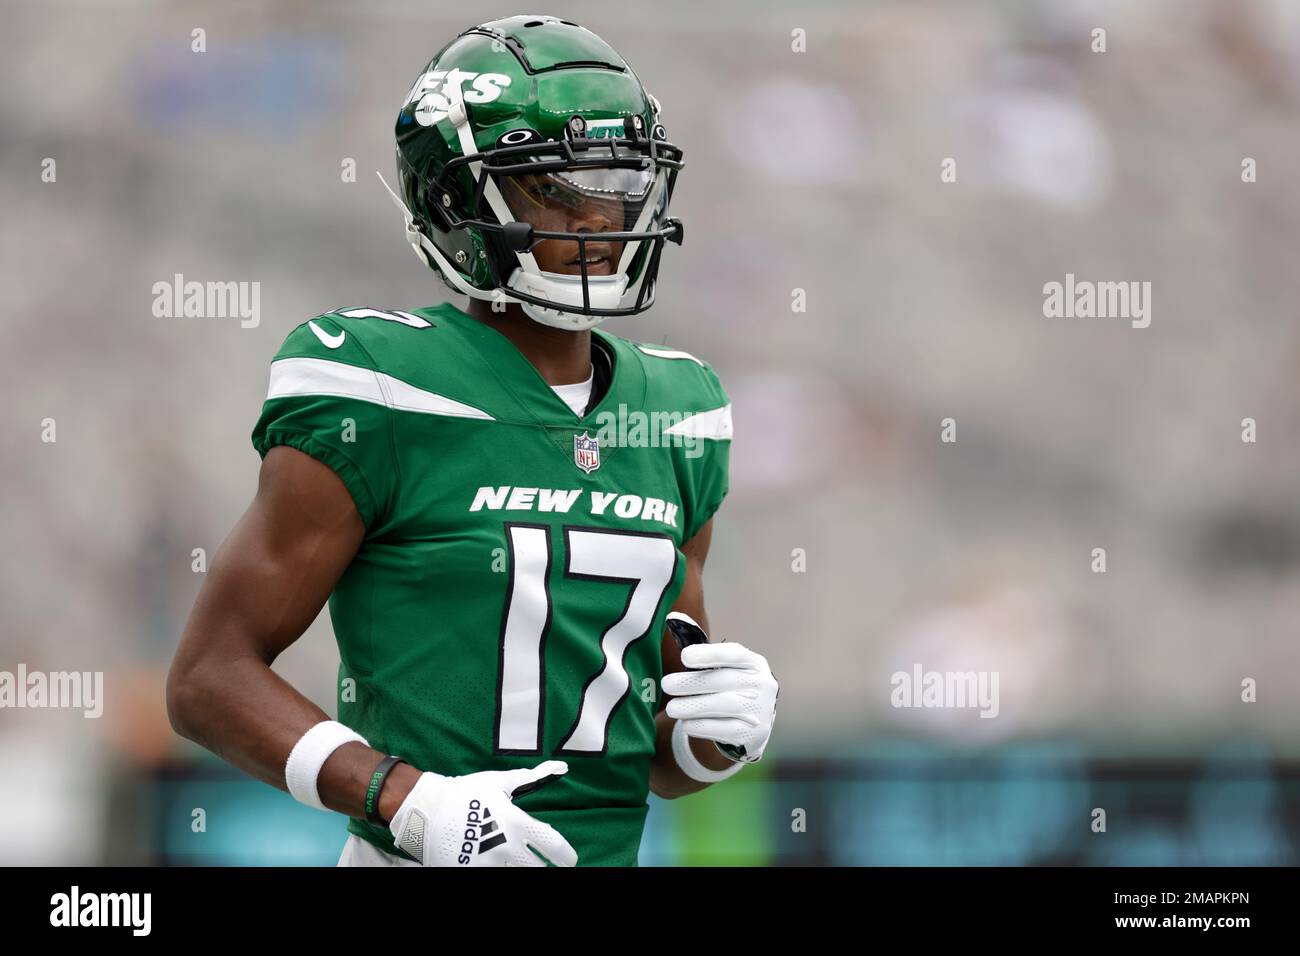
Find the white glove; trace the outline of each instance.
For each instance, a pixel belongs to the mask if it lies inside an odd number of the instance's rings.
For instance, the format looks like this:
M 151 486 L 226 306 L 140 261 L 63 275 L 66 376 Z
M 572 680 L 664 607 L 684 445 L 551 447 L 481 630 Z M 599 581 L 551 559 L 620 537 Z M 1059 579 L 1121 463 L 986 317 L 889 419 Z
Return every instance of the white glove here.
M 426 866 L 546 866 L 546 860 L 558 866 L 575 866 L 578 854 L 556 829 L 514 806 L 512 798 L 533 790 L 567 772 L 567 763 L 551 760 L 530 768 L 503 771 L 485 771 L 452 778 L 425 771 L 406 797 L 389 825 L 398 846 Z M 534 849 L 546 858 L 540 860 Z
M 664 676 L 661 683 L 664 693 L 672 697 L 666 708 L 667 715 L 681 722 L 685 733 L 692 737 L 707 739 L 741 749 L 743 762 L 758 762 L 771 735 L 779 686 L 765 658 L 737 643 L 724 642 L 689 645 L 680 651 L 681 663 L 690 670 Z

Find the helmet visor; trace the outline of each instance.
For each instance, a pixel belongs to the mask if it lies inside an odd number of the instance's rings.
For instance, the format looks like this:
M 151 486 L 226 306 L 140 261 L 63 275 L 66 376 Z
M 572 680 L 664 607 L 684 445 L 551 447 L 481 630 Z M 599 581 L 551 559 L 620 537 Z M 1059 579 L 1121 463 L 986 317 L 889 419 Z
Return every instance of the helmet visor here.
M 640 242 L 602 236 L 636 231 L 647 203 L 654 193 L 655 173 L 649 169 L 588 167 L 545 172 L 499 176 L 501 193 L 514 219 L 530 224 L 537 233 L 562 233 L 574 238 L 542 237 L 531 250 L 540 271 L 564 275 L 612 276 L 618 273 L 626 253 L 635 254 Z M 648 221 L 643 228 L 652 228 Z

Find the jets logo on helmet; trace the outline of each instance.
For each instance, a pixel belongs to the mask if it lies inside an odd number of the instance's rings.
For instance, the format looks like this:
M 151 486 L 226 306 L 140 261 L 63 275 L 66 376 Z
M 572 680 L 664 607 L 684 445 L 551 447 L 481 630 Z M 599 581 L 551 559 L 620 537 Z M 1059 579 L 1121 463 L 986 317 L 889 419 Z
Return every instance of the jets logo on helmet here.
M 617 139 L 619 135 L 625 132 L 625 123 L 621 118 L 611 120 L 594 120 L 585 122 L 585 134 L 590 139 Z M 640 118 L 634 116 L 634 122 Z
M 683 241 L 682 224 L 667 215 L 676 177 L 683 165 L 681 150 L 669 142 L 656 100 L 648 94 L 631 68 L 605 41 L 576 24 L 554 18 L 521 16 L 485 23 L 465 31 L 431 60 L 408 92 L 395 126 L 400 194 L 392 195 L 406 215 L 408 239 L 421 259 L 455 291 L 478 299 L 516 301 L 535 321 L 569 330 L 587 329 L 608 317 L 640 313 L 654 303 L 660 258 L 666 243 Z
M 499 97 L 501 88 L 510 84 L 511 77 L 498 73 L 487 73 L 481 74 L 453 69 L 428 71 L 419 78 L 409 94 L 404 107 L 418 100 L 413 111 L 417 123 L 427 127 L 443 121 L 448 117 L 452 101 L 446 91 L 439 91 L 439 86 L 456 87 L 460 97 L 465 103 L 490 103 Z M 471 89 L 466 92 L 461 85 L 466 81 L 472 81 Z

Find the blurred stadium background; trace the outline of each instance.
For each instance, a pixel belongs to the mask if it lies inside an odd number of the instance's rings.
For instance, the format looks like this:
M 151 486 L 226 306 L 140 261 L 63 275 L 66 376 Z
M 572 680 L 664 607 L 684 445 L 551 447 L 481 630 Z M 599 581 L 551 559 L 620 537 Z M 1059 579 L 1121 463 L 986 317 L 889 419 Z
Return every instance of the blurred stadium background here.
M 546 11 L 589 26 L 623 52 L 664 105 L 667 128 L 688 155 L 673 208 L 687 223 L 686 245 L 667 251 L 659 306 L 610 330 L 706 356 L 729 387 L 737 422 L 731 497 L 718 518 L 707 578 L 713 629 L 765 652 L 782 683 L 777 738 L 763 763 L 704 795 L 653 804 L 641 858 L 647 864 L 1289 864 L 1300 849 L 1300 508 L 1299 312 L 1300 4 L 1288 2 L 658 2 L 650 5 L 553 2 Z M 199 583 L 191 550 L 214 551 L 255 490 L 257 457 L 248 441 L 279 340 L 304 318 L 340 306 L 406 308 L 443 300 L 445 291 L 405 248 L 399 218 L 373 175 L 393 170 L 392 123 L 402 96 L 433 52 L 471 22 L 524 11 L 431 2 L 6 2 L 0 2 L 0 281 L 3 294 L 0 669 L 105 671 L 108 703 L 99 721 L 66 711 L 0 710 L 0 863 L 333 863 L 344 840 L 343 822 L 240 775 L 171 733 L 162 702 L 164 672 Z M 914 666 L 1000 673 L 1001 715 L 891 708 L 890 674 Z M 1043 318 L 1042 285 L 1065 277 L 1152 282 L 1153 324 Z M 154 318 L 152 285 L 178 273 L 195 280 L 261 282 L 261 321 Z M 332 712 L 337 655 L 325 614 L 276 669 Z M 939 183 L 940 160 L 958 159 L 958 183 Z M 1090 832 L 1092 807 L 1108 809 L 1108 833 Z M 1092 548 L 1107 548 L 1108 573 L 1091 572 Z M 1241 182 L 1242 158 L 1258 160 L 1259 182 Z M 1108 53 L 1089 51 L 1094 27 L 1107 29 Z M 1258 420 L 1258 443 L 1240 441 L 1244 417 Z M 945 417 L 957 419 L 957 443 L 939 443 Z M 1244 678 L 1259 681 L 1258 703 L 1241 702 Z M 207 809 L 207 832 L 191 833 L 192 808 Z M 44 418 L 57 420 L 57 443 L 40 441 Z M 193 29 L 206 31 L 207 53 L 190 52 Z M 57 160 L 57 182 L 41 181 L 44 158 Z M 807 52 L 792 52 L 792 30 L 806 30 Z

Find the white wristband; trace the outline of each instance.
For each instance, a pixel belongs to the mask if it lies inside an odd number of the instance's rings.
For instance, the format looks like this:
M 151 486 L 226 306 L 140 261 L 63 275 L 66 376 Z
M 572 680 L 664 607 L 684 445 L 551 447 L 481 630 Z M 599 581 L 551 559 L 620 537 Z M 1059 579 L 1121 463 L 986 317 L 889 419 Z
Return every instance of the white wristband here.
M 746 765 L 740 761 L 723 770 L 713 770 L 703 765 L 695 756 L 690 745 L 690 739 L 681 720 L 677 720 L 672 731 L 672 747 L 675 760 L 683 772 L 692 779 L 704 783 L 713 783 L 729 778 L 741 770 Z
M 288 758 L 285 769 L 285 781 L 290 794 L 300 802 L 320 810 L 327 810 L 320 799 L 317 786 L 317 779 L 323 765 L 333 752 L 343 745 L 354 741 L 369 745 L 367 741 L 359 734 L 337 721 L 327 720 L 316 724 L 305 733 L 294 746 Z

